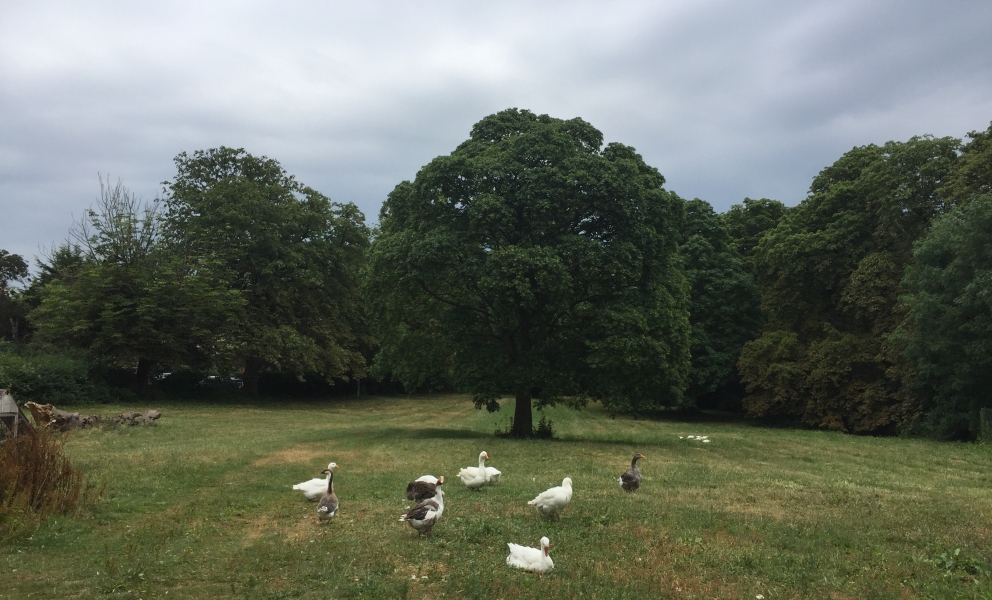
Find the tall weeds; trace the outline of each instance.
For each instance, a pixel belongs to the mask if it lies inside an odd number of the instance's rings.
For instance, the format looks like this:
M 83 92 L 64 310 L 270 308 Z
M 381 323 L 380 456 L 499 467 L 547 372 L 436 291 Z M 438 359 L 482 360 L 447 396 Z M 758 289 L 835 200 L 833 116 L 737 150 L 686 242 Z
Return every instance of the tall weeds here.
M 22 435 L 16 438 L 8 438 L 0 442 L 0 544 L 33 531 L 42 520 L 53 514 L 73 513 L 77 510 L 83 495 L 83 473 L 72 466 L 64 451 L 65 437 L 42 427 L 36 435 Z

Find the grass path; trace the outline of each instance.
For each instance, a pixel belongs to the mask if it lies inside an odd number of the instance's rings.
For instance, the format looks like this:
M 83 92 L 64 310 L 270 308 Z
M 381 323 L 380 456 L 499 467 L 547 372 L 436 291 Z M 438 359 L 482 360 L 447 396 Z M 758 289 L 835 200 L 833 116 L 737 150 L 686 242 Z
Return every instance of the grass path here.
M 0 550 L 0 599 L 13 598 L 654 598 L 992 598 L 988 569 L 992 556 L 992 447 L 757 427 L 739 423 L 611 419 L 595 405 L 584 410 L 548 409 L 560 440 L 518 441 L 492 437 L 512 412 L 512 405 L 494 415 L 475 410 L 464 395 L 301 403 L 272 402 L 243 405 L 164 403 L 160 427 L 73 432 L 68 447 L 75 463 L 106 488 L 98 505 L 83 517 L 51 519 L 28 540 Z M 447 476 L 446 512 L 429 540 L 396 519 L 410 503 L 404 497 L 405 483 L 424 473 Z M 289 486 L 314 476 L 332 459 L 342 465 L 334 485 L 342 503 L 339 518 L 318 526 L 314 508 Z M 506 541 L 536 546 L 542 534 L 551 538 L 555 571 L 541 578 L 506 567 Z M 559 522 L 546 522 L 525 502 L 567 475 L 574 479 L 575 497 Z M 500 485 L 473 494 L 457 483 L 458 468 L 475 464 L 483 448 L 503 474 Z M 635 451 L 644 453 L 642 490 L 634 494 L 623 493 L 615 482 Z M 689 434 L 708 434 L 709 444 L 678 439 Z M 108 415 L 128 407 L 100 407 Z

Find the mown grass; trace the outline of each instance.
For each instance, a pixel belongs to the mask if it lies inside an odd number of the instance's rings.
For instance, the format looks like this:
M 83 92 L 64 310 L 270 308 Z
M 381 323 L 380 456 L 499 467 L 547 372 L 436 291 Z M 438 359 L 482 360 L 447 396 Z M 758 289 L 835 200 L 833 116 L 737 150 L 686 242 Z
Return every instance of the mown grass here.
M 475 410 L 465 396 L 297 403 L 274 401 L 240 405 L 165 404 L 159 427 L 75 432 L 67 445 L 75 465 L 84 469 L 92 482 L 106 484 L 102 501 L 86 516 L 51 518 L 28 539 L 0 550 L 0 598 L 753 598 L 992 598 L 987 564 L 992 560 L 992 450 L 989 446 L 847 436 L 833 433 L 763 428 L 735 422 L 611 419 L 597 405 L 581 411 L 549 409 L 559 440 L 523 441 L 492 437 L 512 411 L 492 415 Z M 405 483 L 424 473 L 448 476 L 446 512 L 431 538 L 421 539 L 397 518 L 410 503 L 404 498 Z M 342 512 L 331 524 L 318 525 L 314 506 L 289 487 L 317 475 L 330 459 L 342 465 L 335 479 Z M 536 546 L 542 534 L 551 538 L 555 570 L 542 578 L 506 567 L 506 541 Z M 574 479 L 575 496 L 559 522 L 544 521 L 525 501 L 568 475 Z M 474 493 L 457 484 L 457 469 L 474 464 L 484 448 L 504 475 L 499 486 Z M 640 492 L 626 495 L 615 481 L 638 450 L 645 479 Z M 686 434 L 709 434 L 709 445 L 678 439 Z M 127 409 L 110 405 L 107 415 Z

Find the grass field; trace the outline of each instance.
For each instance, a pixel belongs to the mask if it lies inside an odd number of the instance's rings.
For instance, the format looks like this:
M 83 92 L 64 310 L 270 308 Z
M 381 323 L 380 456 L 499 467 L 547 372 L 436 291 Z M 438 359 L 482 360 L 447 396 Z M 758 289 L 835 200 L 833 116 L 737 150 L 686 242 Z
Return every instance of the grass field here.
M 559 440 L 519 441 L 493 437 L 512 412 L 512 402 L 495 416 L 475 409 L 464 395 L 301 403 L 207 404 L 164 403 L 159 427 L 74 432 L 67 446 L 75 464 L 106 489 L 96 507 L 79 516 L 50 519 L 28 540 L 0 549 L 0 598 L 623 598 L 992 598 L 992 446 L 847 436 L 833 433 L 763 428 L 739 422 L 611 419 L 598 407 L 548 410 Z M 431 538 L 418 539 L 413 529 L 396 519 L 410 503 L 403 497 L 407 482 L 424 473 L 447 476 L 446 511 Z M 332 459 L 341 465 L 334 485 L 342 503 L 338 519 L 319 526 L 314 507 L 290 487 L 314 476 Z M 555 570 L 541 578 L 505 566 L 507 541 L 536 547 L 542 534 L 551 539 Z M 546 522 L 526 501 L 566 476 L 574 479 L 574 498 L 559 522 Z M 481 449 L 504 474 L 499 485 L 474 493 L 459 485 L 458 468 L 475 465 Z M 615 483 L 635 451 L 644 453 L 642 490 L 627 495 Z M 710 444 L 679 440 L 689 434 L 709 435 Z M 104 415 L 135 407 L 101 406 Z

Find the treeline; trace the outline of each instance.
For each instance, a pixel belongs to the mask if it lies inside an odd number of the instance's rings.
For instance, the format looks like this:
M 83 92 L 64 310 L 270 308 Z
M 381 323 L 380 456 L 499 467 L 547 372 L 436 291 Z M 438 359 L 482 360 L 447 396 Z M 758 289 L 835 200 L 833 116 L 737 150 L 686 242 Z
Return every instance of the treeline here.
M 258 394 L 259 375 L 265 370 L 317 374 L 328 379 L 365 376 L 366 357 L 372 347 L 359 297 L 360 273 L 371 235 L 355 205 L 338 204 L 289 176 L 275 160 L 254 157 L 241 150 L 221 148 L 176 156 L 176 173 L 159 201 L 143 204 L 122 184 L 102 184 L 99 200 L 71 230 L 68 240 L 39 261 L 37 275 L 17 294 L 5 293 L 6 338 L 28 343 L 27 354 L 67 353 L 64 363 L 82 360 L 115 374 L 129 373 L 127 388 L 143 394 L 153 374 L 184 370 L 196 373 L 240 374 L 248 394 Z M 32 362 L 9 354 L 0 364 L 0 387 L 5 369 L 11 384 L 34 379 Z M 17 263 L 5 280 L 26 277 L 24 261 L 7 254 L 6 260 Z
M 482 119 L 455 152 L 435 159 L 388 195 L 373 232 L 356 206 L 336 203 L 292 178 L 276 161 L 227 148 L 182 154 L 160 200 L 143 205 L 121 184 L 104 184 L 98 201 L 59 247 L 40 260 L 32 278 L 22 257 L 0 254 L 0 383 L 40 389 L 44 360 L 75 364 L 75 376 L 93 382 L 116 372 L 139 395 L 160 372 L 237 375 L 250 395 L 264 376 L 342 384 L 363 380 L 408 391 L 449 389 L 470 392 L 478 405 L 495 411 L 504 395 L 516 398 L 512 432 L 526 436 L 533 430 L 531 407 L 596 399 L 613 411 L 641 414 L 665 408 L 720 408 L 812 427 L 871 434 L 916 434 L 967 439 L 977 436 L 979 410 L 992 404 L 992 127 L 962 139 L 928 137 L 854 148 L 814 178 L 807 199 L 791 208 L 771 199 L 749 200 L 719 215 L 703 199 L 685 200 L 664 187 L 664 177 L 628 146 L 603 143 L 602 134 L 582 119 L 562 120 L 513 109 Z

